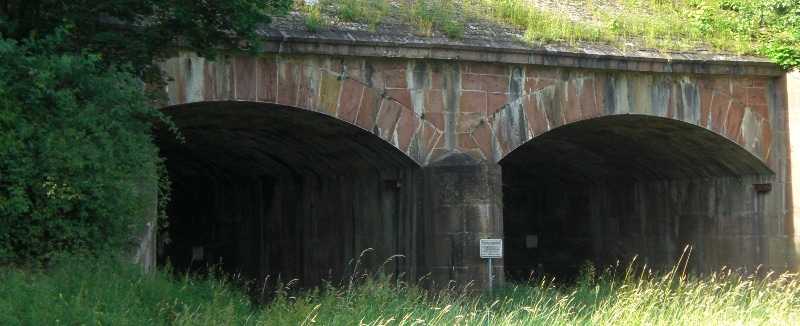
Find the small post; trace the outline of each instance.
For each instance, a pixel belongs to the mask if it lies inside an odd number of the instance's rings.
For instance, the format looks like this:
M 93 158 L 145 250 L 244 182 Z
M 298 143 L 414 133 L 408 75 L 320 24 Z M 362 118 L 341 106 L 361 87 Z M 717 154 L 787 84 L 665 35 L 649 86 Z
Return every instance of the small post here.
M 503 253 L 502 246 L 502 239 L 480 239 L 480 257 L 488 260 L 487 261 L 488 287 L 491 295 L 493 288 L 493 282 L 494 276 L 493 271 L 492 260 L 495 258 L 502 258 Z
M 488 283 L 490 294 L 492 294 L 493 288 L 493 277 L 492 258 L 488 258 L 487 262 L 488 266 Z

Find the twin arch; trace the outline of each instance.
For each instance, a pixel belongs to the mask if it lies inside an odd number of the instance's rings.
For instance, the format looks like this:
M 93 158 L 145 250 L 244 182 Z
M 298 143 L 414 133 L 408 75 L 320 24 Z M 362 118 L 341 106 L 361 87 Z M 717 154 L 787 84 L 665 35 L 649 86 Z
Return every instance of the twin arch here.
M 682 123 L 705 129 L 711 133 L 688 132 L 694 135 L 719 136 L 735 144 L 771 168 L 772 138 L 775 119 L 769 108 L 768 79 L 694 76 L 673 76 L 666 74 L 632 74 L 560 69 L 535 66 L 506 66 L 477 63 L 454 64 L 375 59 L 326 58 L 307 56 L 287 58 L 275 55 L 259 57 L 239 56 L 225 60 L 209 61 L 187 53 L 166 62 L 163 67 L 174 80 L 168 84 L 169 105 L 176 106 L 170 111 L 179 112 L 179 106 L 204 106 L 217 102 L 268 110 L 278 106 L 316 112 L 355 126 L 380 138 L 420 165 L 425 166 L 454 153 L 464 153 L 479 161 L 499 162 L 520 146 L 551 130 L 596 118 L 631 115 L 633 120 L 640 121 L 647 117 L 664 118 L 650 125 L 667 125 L 669 120 L 676 121 L 675 129 L 692 130 Z M 720 146 L 731 148 L 720 141 Z
M 778 219 L 775 210 L 764 210 L 766 197 L 751 197 L 753 183 L 768 182 L 774 171 L 781 171 L 782 160 L 781 121 L 770 95 L 772 80 L 759 78 L 613 72 L 529 66 L 345 57 L 263 55 L 210 61 L 188 54 L 167 61 L 163 67 L 173 79 L 166 88 L 169 101 L 165 109 L 187 138 L 183 145 L 162 134 L 158 140 L 175 183 L 172 219 L 178 239 L 166 253 L 169 258 L 191 268 L 194 261 L 192 243 L 207 246 L 207 261 L 225 258 L 232 267 L 258 279 L 270 274 L 301 276 L 307 285 L 334 275 L 349 275 L 347 262 L 367 248 L 375 248 L 375 267 L 394 254 L 403 253 L 403 261 L 393 262 L 394 272 L 418 277 L 430 271 L 435 279 L 484 279 L 481 260 L 472 255 L 479 237 L 504 237 L 509 243 L 508 275 L 542 268 L 538 264 L 565 265 L 563 261 L 531 260 L 531 249 L 523 246 L 528 235 L 543 235 L 542 248 L 562 250 L 573 264 L 585 258 L 605 262 L 639 251 L 668 264 L 683 243 L 714 243 L 701 250 L 710 264 L 758 264 L 766 251 L 739 254 L 741 243 L 759 242 L 749 248 L 766 248 L 759 222 Z

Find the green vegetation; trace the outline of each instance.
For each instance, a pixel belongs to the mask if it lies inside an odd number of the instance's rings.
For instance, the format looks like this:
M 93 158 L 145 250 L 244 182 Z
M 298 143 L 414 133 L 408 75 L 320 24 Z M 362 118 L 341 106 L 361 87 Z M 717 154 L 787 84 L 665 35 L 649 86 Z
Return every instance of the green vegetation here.
M 136 266 L 121 264 L 115 259 L 83 259 L 71 257 L 62 259 L 46 272 L 15 269 L 0 269 L 0 325 L 30 324 L 229 325 L 240 324 L 263 325 L 476 325 L 652 325 L 759 324 L 788 325 L 800 320 L 800 281 L 796 275 L 776 275 L 766 278 L 744 277 L 727 270 L 701 278 L 681 277 L 677 270 L 661 275 L 653 275 L 638 268 L 596 276 L 589 267 L 576 285 L 560 286 L 548 281 L 538 281 L 497 290 L 492 294 L 477 295 L 460 287 L 432 293 L 387 277 L 379 279 L 360 277 L 353 288 L 330 286 L 297 294 L 284 288 L 268 290 L 276 297 L 266 305 L 254 304 L 229 281 L 212 278 L 175 277 L 163 271 L 144 276 Z
M 0 262 L 46 259 L 53 254 L 65 250 L 106 249 L 123 247 L 140 218 L 143 207 L 136 187 L 138 183 L 156 182 L 154 178 L 157 150 L 149 137 L 150 121 L 163 119 L 158 111 L 149 105 L 142 93 L 141 84 L 126 68 L 102 65 L 99 56 L 64 54 L 57 50 L 63 41 L 56 36 L 42 41 L 19 43 L 0 39 L 0 133 Z
M 421 33 L 428 36 L 432 34 L 434 30 L 439 30 L 449 37 L 454 38 L 458 38 L 462 36 L 464 32 L 464 15 L 460 15 L 462 3 L 458 1 L 446 0 L 421 0 L 412 2 L 405 8 L 407 18 Z
M 178 1 L 154 0 L 138 1 L 114 0 L 59 1 L 54 0 L 0 0 L 0 136 L 0 266 L 11 264 L 23 265 L 45 263 L 61 252 L 105 253 L 126 249 L 132 235 L 144 222 L 147 191 L 161 191 L 161 208 L 168 192 L 168 180 L 160 167 L 160 159 L 150 131 L 158 123 L 170 129 L 171 123 L 157 110 L 162 94 L 156 92 L 165 80 L 157 66 L 159 59 L 171 56 L 178 47 L 212 56 L 222 49 L 236 47 L 251 50 L 257 25 L 269 21 L 269 15 L 289 10 L 291 0 Z
M 571 19 L 566 13 L 534 7 L 529 0 L 469 0 L 465 1 L 437 0 L 401 1 L 399 5 L 388 13 L 361 15 L 351 13 L 353 8 L 392 8 L 389 0 L 349 0 L 337 5 L 322 0 L 319 4 L 322 14 L 348 21 L 364 22 L 373 25 L 382 17 L 398 16 L 423 35 L 431 35 L 435 29 L 452 38 L 462 37 L 467 21 L 491 21 L 516 28 L 524 32 L 524 40 L 536 43 L 576 44 L 580 42 L 595 42 L 609 44 L 621 49 L 646 47 L 663 51 L 703 49 L 741 54 L 764 55 L 785 68 L 800 67 L 800 0 L 623 0 L 609 1 L 575 0 L 566 2 L 582 9 L 586 17 Z

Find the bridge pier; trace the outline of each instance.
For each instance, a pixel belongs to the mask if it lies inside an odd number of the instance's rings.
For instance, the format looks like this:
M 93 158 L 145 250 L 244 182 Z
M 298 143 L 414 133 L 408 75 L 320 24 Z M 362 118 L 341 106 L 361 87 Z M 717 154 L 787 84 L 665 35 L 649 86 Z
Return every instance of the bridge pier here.
M 479 238 L 503 238 L 502 205 L 502 185 L 501 170 L 499 164 L 488 162 L 477 162 L 463 154 L 456 154 L 425 168 L 425 211 L 427 218 L 426 232 L 429 240 L 426 244 L 426 260 L 430 270 L 434 287 L 443 287 L 451 280 L 456 281 L 459 287 L 466 286 L 460 282 L 473 281 L 472 288 L 484 288 L 488 279 L 488 271 L 485 263 L 479 256 Z M 504 280 L 503 259 L 498 259 L 493 262 L 495 284 L 501 284 Z

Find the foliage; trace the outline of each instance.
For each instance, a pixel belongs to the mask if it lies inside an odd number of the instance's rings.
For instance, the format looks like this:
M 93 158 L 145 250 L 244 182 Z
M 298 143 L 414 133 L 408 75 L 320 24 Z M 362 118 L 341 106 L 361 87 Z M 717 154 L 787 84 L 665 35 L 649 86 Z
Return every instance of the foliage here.
M 143 208 L 159 198 L 158 209 L 163 214 L 169 191 L 169 183 L 150 135 L 155 122 L 163 122 L 166 128 L 175 128 L 154 106 L 160 101 L 158 87 L 164 80 L 157 61 L 170 56 L 180 47 L 211 57 L 220 50 L 233 48 L 255 49 L 258 25 L 269 21 L 269 15 L 285 12 L 291 6 L 291 0 L 174 1 L 158 0 L 85 0 L 67 1 L 45 0 L 0 0 L 0 145 L 0 265 L 10 263 L 39 263 L 62 251 L 97 253 L 123 249 L 147 216 Z M 156 196 L 145 191 L 157 191 Z
M 406 8 L 408 19 L 422 34 L 430 36 L 434 30 L 439 30 L 449 37 L 454 38 L 460 38 L 464 32 L 464 26 L 463 15 L 459 15 L 463 10 L 457 1 L 449 0 L 418 0 L 410 2 Z
M 525 30 L 525 38 L 531 41 L 576 43 L 582 41 L 607 43 L 623 48 L 630 46 L 641 46 L 665 50 L 691 50 L 710 47 L 714 50 L 732 52 L 740 54 L 756 54 L 765 55 L 784 68 L 800 67 L 800 0 L 676 0 L 672 1 L 654 0 L 629 0 L 608 2 L 617 7 L 612 10 L 600 6 L 601 2 L 588 1 L 584 4 L 593 17 L 590 21 L 571 21 L 565 15 L 536 8 L 524 0 L 477 0 L 474 4 L 481 9 L 473 11 L 484 13 L 493 19 Z
M 361 277 L 355 287 L 327 287 L 291 295 L 282 287 L 274 291 L 275 299 L 264 306 L 254 304 L 228 280 L 212 277 L 171 276 L 167 270 L 144 276 L 137 267 L 111 259 L 83 259 L 71 257 L 62 260 L 46 273 L 36 270 L 0 269 L 0 325 L 35 324 L 229 325 L 238 324 L 269 325 L 631 325 L 725 325 L 764 324 L 783 325 L 794 324 L 800 317 L 800 280 L 797 275 L 787 274 L 762 277 L 747 276 L 725 269 L 702 278 L 686 276 L 676 270 L 660 275 L 638 268 L 629 268 L 616 274 L 610 270 L 598 275 L 588 272 L 574 285 L 560 285 L 547 279 L 541 279 L 480 294 L 456 285 L 437 292 L 428 292 L 412 284 L 401 283 L 390 277 Z
M 573 5 L 583 8 L 590 16 L 583 19 L 575 19 L 562 12 L 536 7 L 527 0 L 413 0 L 401 1 L 394 15 L 401 17 L 421 34 L 430 35 L 437 30 L 452 38 L 463 36 L 466 20 L 490 20 L 522 30 L 526 41 L 537 43 L 552 43 L 575 44 L 582 42 L 596 42 L 609 44 L 622 49 L 646 47 L 663 51 L 679 50 L 710 50 L 767 56 L 785 69 L 800 67 L 800 0 L 635 0 L 595 1 L 569 0 Z M 345 5 L 331 6 L 328 15 L 346 20 L 374 24 L 382 18 L 393 15 L 390 0 L 347 0 Z M 352 14 L 352 8 L 382 7 L 381 2 L 390 11 L 367 15 Z
M 21 261 L 38 257 L 46 258 L 56 251 L 120 247 L 131 233 L 131 227 L 142 221 L 140 196 L 137 192 L 139 183 L 152 180 L 158 156 L 149 134 L 151 121 L 161 119 L 160 113 L 149 105 L 142 93 L 141 82 L 132 75 L 129 68 L 103 65 L 98 56 L 62 54 L 58 49 L 64 40 L 57 35 L 43 40 L 18 43 L 11 40 L 0 40 L 0 118 L 0 261 Z
M 336 17 L 348 22 L 362 22 L 369 25 L 373 29 L 378 25 L 387 14 L 389 9 L 389 5 L 386 1 L 380 0 L 342 0 L 336 1 L 326 0 L 320 2 L 324 6 L 332 6 L 337 13 Z
M 77 50 L 100 54 L 106 63 L 130 63 L 138 75 L 147 77 L 148 81 L 158 80 L 160 75 L 155 61 L 170 56 L 175 49 L 179 47 L 211 57 L 220 50 L 240 47 L 251 48 L 257 38 L 257 28 L 259 24 L 268 23 L 271 15 L 283 13 L 291 6 L 292 0 L 265 0 L 187 1 L 157 0 L 0 0 L 0 32 L 4 37 L 18 40 L 49 35 L 60 29 L 67 29 L 69 33 L 62 46 L 66 50 Z M 241 40 L 252 41 L 245 45 Z

